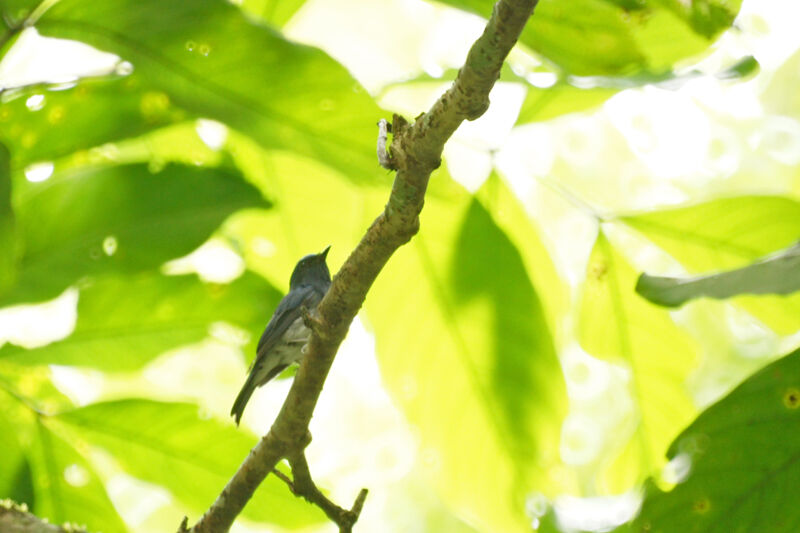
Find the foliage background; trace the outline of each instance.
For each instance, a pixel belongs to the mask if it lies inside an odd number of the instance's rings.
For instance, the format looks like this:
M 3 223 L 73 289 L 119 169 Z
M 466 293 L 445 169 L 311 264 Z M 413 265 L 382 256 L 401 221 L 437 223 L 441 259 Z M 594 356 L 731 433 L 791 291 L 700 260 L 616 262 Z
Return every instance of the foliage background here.
M 727 30 L 735 2 L 542 1 L 493 93 L 488 115 L 461 128 L 445 149 L 445 165 L 434 175 L 418 238 L 398 252 L 379 279 L 337 359 L 312 423 L 311 468 L 336 499 L 347 502 L 364 485 L 371 491 L 358 527 L 366 531 L 520 531 L 551 526 L 553 504 L 562 525 L 585 530 L 623 523 L 635 514 L 648 478 L 640 526 L 648 520 L 670 532 L 682 516 L 698 531 L 723 515 L 758 527 L 759 507 L 731 514 L 725 502 L 757 493 L 783 511 L 774 464 L 789 472 L 798 451 L 742 429 L 753 419 L 792 417 L 793 355 L 752 379 L 747 403 L 732 395 L 675 440 L 699 413 L 756 371 L 797 346 L 799 297 L 742 297 L 730 302 L 696 301 L 674 312 L 651 305 L 632 292 L 638 272 L 678 275 L 737 267 L 792 244 L 800 235 L 797 166 L 800 162 L 795 7 L 780 1 L 744 2 L 733 29 Z M 183 3 L 63 0 L 37 15 L 35 29 L 5 33 L 0 64 L 0 116 L 2 225 L 0 347 L 0 495 L 28 502 L 39 516 L 84 523 L 99 531 L 167 531 L 207 506 L 276 413 L 289 385 L 285 380 L 259 390 L 237 431 L 226 417 L 264 323 L 278 301 L 297 257 L 332 244 L 329 263 L 334 271 L 384 204 L 392 178 L 374 162 L 375 121 L 395 110 L 413 118 L 441 93 L 481 29 L 489 2 L 445 2 L 460 9 L 414 1 Z M 270 478 L 237 530 L 330 530 L 320 516 Z M 705 484 L 703 453 L 710 448 L 721 461 L 709 472 L 727 472 L 728 494 Z M 745 457 L 723 453 L 752 446 L 764 452 L 754 480 L 736 473 Z M 35 3 L 2 2 L 5 30 L 30 16 Z M 735 429 L 718 441 L 715 436 L 722 421 Z

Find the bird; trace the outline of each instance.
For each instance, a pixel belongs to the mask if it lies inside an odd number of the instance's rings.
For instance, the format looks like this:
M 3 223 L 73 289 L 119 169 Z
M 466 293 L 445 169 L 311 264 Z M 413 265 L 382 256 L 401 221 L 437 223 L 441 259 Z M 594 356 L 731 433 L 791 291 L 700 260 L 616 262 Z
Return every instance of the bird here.
M 312 332 L 305 324 L 304 313 L 314 311 L 331 285 L 331 278 L 326 262 L 326 258 L 330 245 L 321 252 L 305 256 L 296 265 L 291 275 L 289 291 L 279 303 L 267 325 L 257 345 L 256 356 L 250 368 L 248 377 L 233 405 L 231 412 L 238 426 L 245 406 L 256 388 L 265 384 L 293 363 L 299 362 L 305 354 L 305 346 Z

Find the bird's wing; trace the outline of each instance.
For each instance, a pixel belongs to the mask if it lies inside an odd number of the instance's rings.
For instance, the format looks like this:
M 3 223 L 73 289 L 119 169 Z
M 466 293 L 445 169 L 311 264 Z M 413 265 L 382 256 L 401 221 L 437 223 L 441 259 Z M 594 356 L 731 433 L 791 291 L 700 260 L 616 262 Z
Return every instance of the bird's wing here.
M 311 312 L 322 297 L 312 286 L 307 287 L 300 287 L 290 292 L 282 299 L 262 335 L 257 346 L 257 355 L 254 360 L 253 365 L 262 357 L 269 353 L 272 349 L 276 345 L 293 322 L 302 315 L 301 307 L 305 306 Z

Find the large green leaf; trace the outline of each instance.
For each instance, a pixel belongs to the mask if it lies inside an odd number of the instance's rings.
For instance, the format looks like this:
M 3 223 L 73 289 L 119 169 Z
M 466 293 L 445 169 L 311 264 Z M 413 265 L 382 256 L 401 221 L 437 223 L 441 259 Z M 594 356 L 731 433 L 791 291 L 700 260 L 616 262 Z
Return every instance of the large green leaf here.
M 727 298 L 743 294 L 789 294 L 800 290 L 800 245 L 796 245 L 791 248 L 748 266 L 739 269 L 693 278 L 680 278 L 653 276 L 646 274 L 640 276 L 636 289 L 638 293 L 659 305 L 673 307 L 679 306 L 691 299 L 700 297 Z
M 51 429 L 49 419 L 37 419 L 36 424 L 37 429 L 28 452 L 34 483 L 34 505 L 32 511 L 38 516 L 55 523 L 71 522 L 86 525 L 90 531 L 102 531 L 106 533 L 123 533 L 128 531 L 109 499 L 102 481 L 92 466 L 76 448 Z
M 53 297 L 83 276 L 111 272 L 134 272 L 153 268 L 172 258 L 186 254 L 204 242 L 227 216 L 242 208 L 268 205 L 255 188 L 243 181 L 239 175 L 224 170 L 169 165 L 161 173 L 153 174 L 146 164 L 80 169 L 54 175 L 45 182 L 22 184 L 14 193 L 19 235 L 25 247 L 18 265 L 18 284 L 0 298 L 4 304 L 22 301 L 33 301 Z
M 560 276 L 550 258 L 549 252 L 540 238 L 539 229 L 535 221 L 515 195 L 498 175 L 492 174 L 476 195 L 491 215 L 493 220 L 518 250 L 542 304 L 546 320 L 551 332 L 558 332 L 561 321 L 568 312 L 570 301 L 569 289 Z M 560 346 L 561 339 L 556 339 L 556 345 Z
M 19 503 L 25 503 L 32 508 L 34 503 L 33 483 L 30 465 L 24 449 L 21 445 L 15 425 L 6 417 L 6 413 L 11 407 L 5 395 L 0 395 L 0 454 L 3 458 L 3 467 L 0 471 L 0 499 L 9 498 Z
M 607 488 L 613 492 L 627 490 L 663 463 L 664 454 L 673 436 L 690 421 L 695 409 L 685 387 L 686 377 L 695 366 L 696 348 L 685 333 L 678 328 L 665 310 L 647 302 L 634 292 L 636 274 L 633 268 L 614 248 L 601 230 L 590 256 L 582 298 L 580 303 L 578 332 L 580 344 L 593 356 L 627 365 L 631 371 L 630 392 L 638 407 L 637 425 L 633 436 L 607 475 Z
M 519 251 L 479 202 L 460 191 L 449 198 L 431 196 L 422 215 L 422 233 L 395 254 L 373 288 L 367 302 L 368 317 L 375 329 L 378 354 L 383 378 L 422 438 L 423 454 L 429 460 L 432 478 L 446 501 L 455 509 L 464 510 L 472 521 L 488 531 L 528 531 L 529 523 L 524 511 L 525 494 L 535 491 L 556 491 L 549 468 L 558 463 L 559 428 L 566 406 L 564 385 L 542 304 Z M 542 254 L 532 268 L 551 269 L 548 256 Z M 533 251 L 542 249 L 538 243 L 531 243 Z
M 14 275 L 14 268 L 17 258 L 16 240 L 14 228 L 14 217 L 11 202 L 11 183 L 9 155 L 4 145 L 0 144 L 0 292 L 13 283 Z
M 682 263 L 692 273 L 704 273 L 738 268 L 747 265 L 768 254 L 789 247 L 800 239 L 800 203 L 789 198 L 773 196 L 746 196 L 717 200 L 689 207 L 661 211 L 622 218 L 624 222 L 640 231 Z M 800 294 L 789 296 L 740 296 L 733 301 L 762 320 L 779 333 L 791 333 L 800 329 Z
M 338 168 L 352 179 L 371 179 L 380 173 L 374 157 L 375 122 L 381 113 L 371 99 L 345 69 L 319 50 L 286 41 L 275 31 L 256 23 L 235 6 L 223 0 L 195 2 L 152 0 L 111 0 L 100 3 L 86 0 L 63 0 L 52 7 L 38 20 L 36 27 L 42 34 L 84 41 L 100 49 L 113 52 L 130 61 L 149 86 L 165 92 L 176 105 L 196 114 L 218 120 L 254 137 L 265 147 L 286 149 L 306 155 Z
M 634 75 L 642 72 L 661 73 L 669 70 L 676 61 L 702 52 L 711 44 L 711 40 L 730 26 L 740 7 L 740 0 L 693 0 L 689 3 L 670 0 L 643 0 L 621 4 L 612 0 L 540 0 L 519 41 L 574 75 Z M 494 0 L 445 0 L 445 3 L 488 17 L 494 4 Z
M 229 141 L 233 158 L 242 171 L 275 201 L 275 209 L 244 212 L 233 218 L 223 229 L 224 235 L 239 243 L 248 265 L 263 275 L 276 287 L 287 288 L 292 268 L 303 255 L 320 252 L 327 245 L 332 246 L 327 260 L 332 273 L 362 236 L 364 231 L 384 207 L 391 185 L 391 177 L 385 177 L 385 187 L 358 187 L 331 168 L 292 153 L 267 151 L 232 131 Z M 302 176 L 302 184 L 298 183 L 298 176 Z
M 27 350 L 11 345 L 0 348 L 0 359 L 26 365 L 51 364 L 81 366 L 117 371 L 137 369 L 167 350 L 206 338 L 219 323 L 226 323 L 242 330 L 245 340 L 249 337 L 247 353 L 255 353 L 254 346 L 265 324 L 280 298 L 280 293 L 259 276 L 249 273 L 227 285 L 204 283 L 195 276 L 164 276 L 153 271 L 136 276 L 116 276 L 101 278 L 81 289 L 78 307 L 78 320 L 73 333 L 65 339 L 43 347 Z
M 187 115 L 187 111 L 175 107 L 165 92 L 145 87 L 141 76 L 133 74 L 127 77 L 114 77 L 82 80 L 70 89 L 46 90 L 42 87 L 24 91 L 0 107 L 0 139 L 7 144 L 12 155 L 14 168 L 18 169 L 35 162 L 50 162 L 83 150 L 142 134 L 152 129 L 184 119 Z M 42 108 L 32 111 L 26 105 L 27 99 L 34 95 L 43 95 Z M 97 149 L 101 153 L 113 153 L 113 146 L 106 149 Z M 69 135 L 65 135 L 65 128 L 69 128 Z
M 800 511 L 793 490 L 800 482 L 800 351 L 795 351 L 753 375 L 728 395 L 702 413 L 670 446 L 669 455 L 687 477 L 670 491 L 664 492 L 651 485 L 646 494 L 641 512 L 631 529 L 653 533 L 751 532 L 760 531 L 775 533 L 796 531 L 800 522 Z
M 51 422 L 73 438 L 104 449 L 111 453 L 122 468 L 135 477 L 164 486 L 178 499 L 190 508 L 202 513 L 211 504 L 255 444 L 256 439 L 230 425 L 202 417 L 197 406 L 188 404 L 166 403 L 144 400 L 122 400 L 92 405 L 58 415 Z M 244 517 L 296 529 L 325 519 L 320 510 L 293 495 L 282 481 L 270 475 L 259 487 L 243 512 Z M 180 522 L 180 510 L 176 509 L 175 524 Z

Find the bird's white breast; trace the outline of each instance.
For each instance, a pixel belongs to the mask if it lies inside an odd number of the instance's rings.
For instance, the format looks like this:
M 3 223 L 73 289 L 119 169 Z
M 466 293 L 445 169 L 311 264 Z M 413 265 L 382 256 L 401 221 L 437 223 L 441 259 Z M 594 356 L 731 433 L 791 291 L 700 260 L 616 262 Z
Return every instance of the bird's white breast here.
M 293 322 L 287 329 L 282 337 L 282 342 L 275 347 L 273 352 L 276 356 L 276 365 L 286 365 L 294 363 L 300 360 L 303 356 L 302 349 L 309 339 L 311 331 L 306 327 L 302 317 L 300 317 Z

